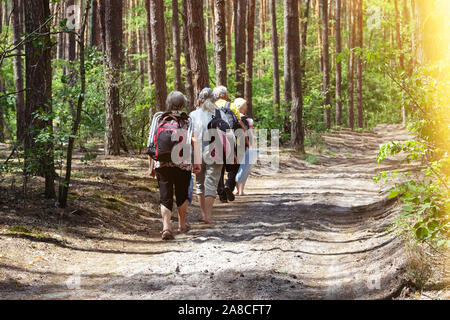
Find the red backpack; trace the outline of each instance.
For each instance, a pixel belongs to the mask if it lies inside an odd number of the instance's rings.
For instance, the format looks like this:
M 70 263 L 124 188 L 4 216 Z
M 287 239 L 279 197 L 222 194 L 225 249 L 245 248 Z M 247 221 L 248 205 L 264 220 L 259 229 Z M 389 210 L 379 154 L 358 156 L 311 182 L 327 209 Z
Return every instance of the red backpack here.
M 147 154 L 156 161 L 167 162 L 171 162 L 171 156 L 172 150 L 177 144 L 182 142 L 184 138 L 181 134 L 178 140 L 172 141 L 172 137 L 178 130 L 183 129 L 187 129 L 189 125 L 189 118 L 185 112 L 181 113 L 180 115 L 176 115 L 170 112 L 165 112 L 160 118 L 152 141 L 146 151 Z

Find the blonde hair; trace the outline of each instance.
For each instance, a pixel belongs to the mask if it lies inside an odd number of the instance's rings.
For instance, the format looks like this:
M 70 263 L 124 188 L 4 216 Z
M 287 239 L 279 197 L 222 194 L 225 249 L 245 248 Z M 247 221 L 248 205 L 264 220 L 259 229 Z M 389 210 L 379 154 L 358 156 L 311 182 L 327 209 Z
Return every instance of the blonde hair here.
M 210 98 L 208 98 L 201 104 L 201 108 L 205 111 L 213 112 L 214 113 L 216 106 L 214 102 L 212 102 Z
M 245 99 L 241 98 L 236 98 L 238 99 L 235 99 L 234 103 L 239 110 L 241 111 L 241 108 L 245 106 L 246 104 L 247 106 L 247 101 Z

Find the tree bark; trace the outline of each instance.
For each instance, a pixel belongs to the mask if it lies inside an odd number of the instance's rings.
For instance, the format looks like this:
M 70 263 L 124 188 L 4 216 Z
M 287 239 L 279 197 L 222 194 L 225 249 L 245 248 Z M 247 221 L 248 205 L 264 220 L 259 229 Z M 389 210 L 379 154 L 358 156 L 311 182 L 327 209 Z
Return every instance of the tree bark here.
M 215 65 L 216 77 L 216 85 L 227 86 L 227 58 L 226 35 L 226 27 L 225 0 L 215 0 L 215 31 L 214 44 Z
M 152 39 L 152 48 L 154 67 L 155 93 L 156 99 L 157 110 L 162 111 L 166 109 L 165 102 L 167 95 L 166 74 L 165 53 L 165 34 L 164 11 L 164 0 L 150 0 L 150 11 Z
M 230 0 L 225 0 L 226 20 L 226 24 L 227 44 L 227 49 L 226 47 L 227 55 L 227 63 L 230 63 L 232 59 L 232 35 L 231 37 L 232 31 L 231 33 L 232 27 L 232 1 Z
M 70 61 L 74 61 L 76 58 L 76 43 L 75 34 L 73 32 L 69 33 L 68 33 L 66 37 L 67 41 L 66 50 L 66 58 Z M 74 9 L 75 1 L 75 0 L 68 0 L 67 3 L 68 8 L 73 7 Z M 75 14 L 75 11 L 66 11 L 65 13 L 66 15 L 70 15 Z M 72 27 L 71 31 L 76 31 Z
M 16 137 L 19 142 L 21 140 L 25 129 L 25 102 L 24 93 L 23 64 L 23 60 L 22 56 L 23 52 L 23 45 L 20 44 L 23 34 L 23 0 L 13 0 L 12 5 L 12 16 L 13 40 L 13 44 L 17 46 L 14 52 L 14 79 L 16 95 L 16 120 L 17 126 Z
M 320 0 L 321 17 L 322 25 L 322 41 L 323 45 L 322 49 L 323 73 L 323 84 L 322 89 L 324 97 L 324 101 L 323 105 L 324 109 L 324 121 L 326 128 L 331 129 L 331 115 L 330 104 L 331 100 L 330 91 L 330 72 L 329 53 L 328 30 L 328 0 Z
M 148 55 L 147 60 L 148 70 L 147 68 L 148 76 L 148 81 L 150 86 L 154 84 L 154 70 L 153 59 L 152 38 L 151 24 L 150 7 L 150 0 L 145 0 L 146 14 L 146 26 L 147 32 L 146 31 L 147 40 L 147 53 Z
M 289 61 L 289 54 L 288 56 L 289 48 L 290 44 L 288 34 L 288 27 L 287 29 L 288 21 L 288 8 L 285 4 L 284 9 L 284 102 L 287 106 L 292 101 L 291 90 L 291 81 Z
M 122 1 L 118 0 L 105 0 L 105 41 L 106 45 L 105 50 L 106 97 L 106 117 L 105 150 L 105 155 L 120 155 L 120 150 L 121 125 L 120 108 L 120 73 L 123 66 L 122 42 L 123 38 L 122 15 Z
M 246 6 L 247 2 L 244 0 L 236 0 L 235 21 L 235 26 L 236 30 L 235 35 L 235 52 L 236 74 L 236 95 L 239 97 L 243 97 L 245 92 L 245 75 L 244 77 L 245 69 L 246 35 Z
M 274 97 L 273 101 L 276 111 L 280 111 L 280 88 L 279 69 L 279 65 L 278 42 L 278 34 L 276 20 L 276 11 L 275 0 L 269 0 L 269 6 L 271 22 L 272 47 L 272 52 L 273 60 L 272 58 L 273 68 L 273 87 Z
M 360 49 L 360 53 L 357 57 L 356 65 L 357 89 L 357 124 L 359 128 L 364 128 L 363 107 L 363 102 L 362 83 L 363 79 L 362 74 L 362 61 L 363 39 L 363 0 L 357 0 L 357 29 L 358 27 L 357 36 L 357 40 L 358 44 L 357 44 Z
M 341 59 L 340 55 L 342 51 L 341 28 L 341 0 L 336 0 L 336 15 L 335 24 L 336 46 L 336 114 L 335 118 L 336 122 L 336 125 L 341 126 L 342 122 L 342 66 Z
M 255 0 L 248 0 L 247 21 L 247 32 L 246 55 L 246 78 L 244 91 L 246 91 L 244 95 L 247 102 L 248 109 L 247 112 L 250 117 L 253 117 L 252 92 L 253 71 L 254 49 L 254 37 L 255 15 Z
M 298 24 L 299 19 L 298 12 L 298 0 L 285 0 L 285 4 L 286 12 L 285 10 L 287 24 L 284 28 L 288 30 L 286 35 L 289 42 L 289 49 L 288 53 L 291 81 L 292 102 L 291 113 L 291 146 L 301 153 L 304 153 L 304 131 L 302 121 L 302 107 L 303 109 L 302 96 L 301 74 L 300 65 L 300 40 Z
M 189 43 L 188 23 L 187 18 L 187 0 L 182 0 L 183 14 L 182 12 L 183 34 L 183 49 L 185 57 L 185 64 L 186 76 L 185 74 L 186 82 L 186 93 L 188 101 L 189 109 L 192 110 L 194 109 L 194 102 L 195 98 L 194 97 L 193 78 L 192 73 Z
M 198 36 L 204 34 L 204 25 L 203 4 L 203 0 L 188 0 L 186 6 L 187 10 L 189 43 L 191 65 L 193 76 L 194 100 L 196 100 L 201 90 L 206 87 L 209 87 L 209 77 L 206 50 L 205 37 Z
M 182 91 L 181 71 L 180 60 L 181 51 L 180 40 L 179 12 L 178 4 L 178 0 L 172 0 L 172 28 L 173 48 L 173 52 L 174 74 L 174 86 L 176 91 Z
M 347 126 L 353 130 L 354 128 L 354 67 L 355 59 L 354 55 L 355 39 L 356 30 L 355 21 L 355 5 L 352 0 L 348 0 L 348 25 L 352 28 L 348 34 L 348 46 L 350 51 L 348 67 L 348 99 Z
M 49 115 L 52 111 L 52 78 L 50 28 L 50 15 L 49 0 L 28 0 L 25 12 L 25 32 L 29 34 L 33 34 L 32 41 L 27 41 L 25 45 L 26 67 L 26 93 L 25 116 L 25 127 L 29 129 L 28 133 L 25 137 L 25 149 L 27 154 L 31 154 L 40 164 L 40 171 L 45 178 L 45 196 L 48 198 L 55 198 L 54 167 L 53 145 L 52 141 L 36 142 L 35 139 L 39 133 L 45 130 L 48 133 L 53 134 L 52 121 L 50 117 L 47 121 L 34 116 L 36 112 L 43 112 Z M 34 44 L 38 41 L 43 44 L 38 47 Z M 29 159 L 24 160 L 29 163 Z
M 307 36 L 308 24 L 310 8 L 310 0 L 306 0 L 305 6 L 305 10 L 302 17 L 303 18 L 303 22 L 301 24 L 301 31 L 302 29 L 301 38 L 301 42 L 300 47 L 301 53 L 301 68 L 303 90 L 305 86 L 304 78 L 305 80 L 306 68 L 306 52 Z

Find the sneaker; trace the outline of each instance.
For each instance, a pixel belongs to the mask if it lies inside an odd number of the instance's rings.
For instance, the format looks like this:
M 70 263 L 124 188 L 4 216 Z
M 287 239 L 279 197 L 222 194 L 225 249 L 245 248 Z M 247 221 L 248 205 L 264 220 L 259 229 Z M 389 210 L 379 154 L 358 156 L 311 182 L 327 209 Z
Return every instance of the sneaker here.
M 233 193 L 229 188 L 225 187 L 225 189 L 224 189 L 227 196 L 228 201 L 232 202 L 233 201 L 235 200 L 235 197 Z

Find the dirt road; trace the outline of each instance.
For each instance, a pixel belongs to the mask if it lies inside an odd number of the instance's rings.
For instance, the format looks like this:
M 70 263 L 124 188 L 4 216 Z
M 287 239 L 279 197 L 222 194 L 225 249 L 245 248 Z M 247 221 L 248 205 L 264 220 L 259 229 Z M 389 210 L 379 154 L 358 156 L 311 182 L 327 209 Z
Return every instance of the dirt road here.
M 0 269 L 5 280 L 0 289 L 1 298 L 67 299 L 76 298 L 101 299 L 361 299 L 388 298 L 396 294 L 401 287 L 405 256 L 402 242 L 394 231 L 387 231 L 398 211 L 394 201 L 388 200 L 382 185 L 375 184 L 372 178 L 378 170 L 375 157 L 379 144 L 394 139 L 404 139 L 408 134 L 395 126 L 379 126 L 375 131 L 366 133 L 342 131 L 324 136 L 329 155 L 319 155 L 317 165 L 298 160 L 287 152 L 281 159 L 281 173 L 265 176 L 263 168 L 256 168 L 247 186 L 247 197 L 237 197 L 235 202 L 217 205 L 214 214 L 217 223 L 211 227 L 198 223 L 198 206 L 194 203 L 188 218 L 193 228 L 188 234 L 178 236 L 174 242 L 161 242 L 156 233 L 151 237 L 125 237 L 120 239 L 92 238 L 78 242 L 70 239 L 63 245 L 49 243 L 44 241 L 32 244 L 40 248 L 39 259 L 30 257 L 30 264 L 27 268 L 15 265 L 8 253 L 3 253 L 4 259 L 0 258 Z M 18 239 L 5 235 L 0 235 L 2 243 L 11 243 Z M 160 226 L 158 221 L 154 229 L 158 230 Z M 7 252 L 4 244 L 1 251 Z

